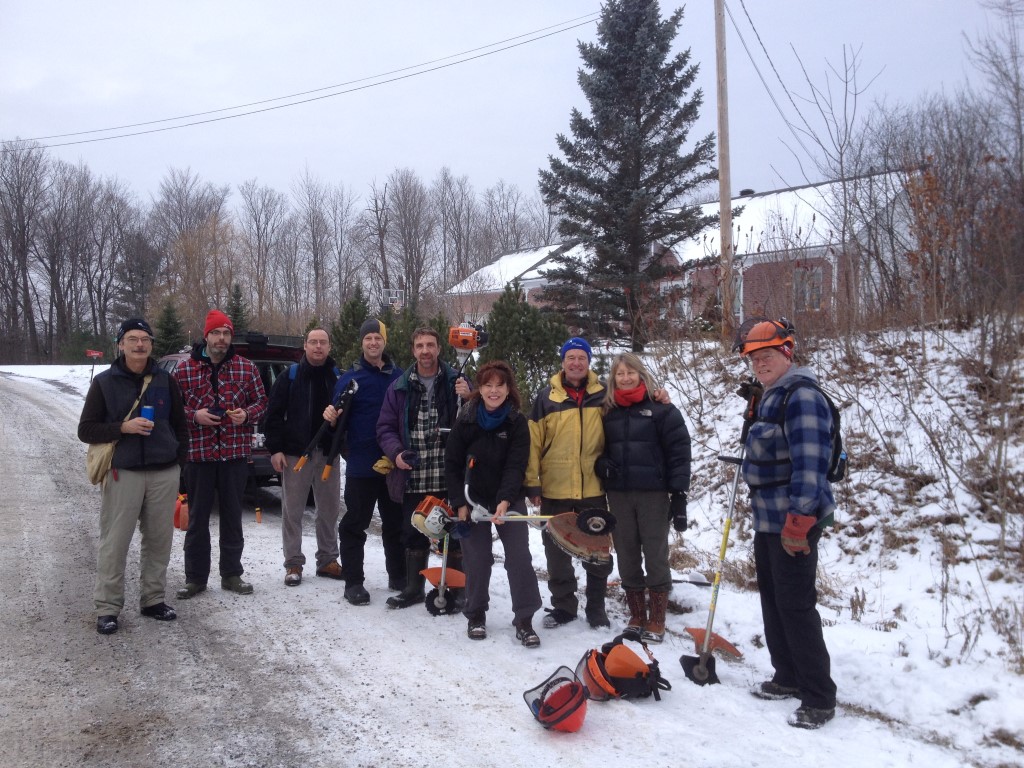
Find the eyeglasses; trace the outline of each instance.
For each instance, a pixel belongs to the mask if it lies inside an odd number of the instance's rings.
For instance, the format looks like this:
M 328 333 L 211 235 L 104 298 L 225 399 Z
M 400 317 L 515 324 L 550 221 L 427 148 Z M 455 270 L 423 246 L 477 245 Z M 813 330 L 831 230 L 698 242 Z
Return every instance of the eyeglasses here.
M 153 340 L 152 337 L 146 336 L 142 337 L 132 336 L 126 336 L 121 340 L 125 343 L 130 345 L 145 344 L 152 344 Z

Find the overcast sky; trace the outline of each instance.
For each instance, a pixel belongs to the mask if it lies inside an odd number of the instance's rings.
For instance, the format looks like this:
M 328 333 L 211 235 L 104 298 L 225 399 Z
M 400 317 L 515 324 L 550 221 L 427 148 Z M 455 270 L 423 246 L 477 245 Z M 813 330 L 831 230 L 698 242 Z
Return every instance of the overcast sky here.
M 251 178 L 286 192 L 306 167 L 318 178 L 364 195 L 368 185 L 400 167 L 414 168 L 428 183 L 444 165 L 482 190 L 502 179 L 534 194 L 538 170 L 556 150 L 555 134 L 568 131 L 569 109 L 586 106 L 575 79 L 580 63 L 576 41 L 596 38 L 597 0 L 517 0 L 503 3 L 460 0 L 361 2 L 318 0 L 290 3 L 249 0 L 162 3 L 0 0 L 0 139 L 35 138 L 51 145 L 156 129 L 355 90 L 297 105 L 173 130 L 52 148 L 51 155 L 85 163 L 98 175 L 120 177 L 147 200 L 169 168 L 190 168 L 204 180 L 236 186 Z M 973 0 L 730 0 L 728 7 L 761 72 L 790 119 L 795 116 L 761 48 L 762 43 L 786 85 L 795 93 L 807 94 L 793 47 L 817 82 L 823 82 L 827 60 L 841 65 L 844 44 L 860 50 L 862 85 L 877 74 L 864 99 L 909 102 L 928 92 L 955 92 L 971 75 L 962 35 L 974 36 L 996 21 Z M 804 182 L 787 145 L 795 145 L 731 22 L 727 21 L 732 187 L 768 190 Z M 698 62 L 705 104 L 694 137 L 716 130 L 714 0 L 690 0 L 676 43 Z M 60 138 L 44 138 L 198 114 L 202 117 Z M 388 83 L 380 82 L 473 57 L 477 58 Z M 244 109 L 210 112 L 265 101 Z M 662 3 L 663 16 L 677 6 Z

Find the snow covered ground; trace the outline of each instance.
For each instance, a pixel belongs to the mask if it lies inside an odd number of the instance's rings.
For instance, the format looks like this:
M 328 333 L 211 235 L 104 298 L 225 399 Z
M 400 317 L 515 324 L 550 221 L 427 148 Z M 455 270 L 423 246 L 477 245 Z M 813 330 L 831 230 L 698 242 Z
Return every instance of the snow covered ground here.
M 653 766 L 905 766 L 1024 766 L 1024 677 L 1011 669 L 1002 637 L 976 620 L 990 607 L 1022 606 L 1020 581 L 987 579 L 981 565 L 944 566 L 924 533 L 918 546 L 895 547 L 883 535 L 893 522 L 879 492 L 876 520 L 862 510 L 876 502 L 869 494 L 893 480 L 859 475 L 856 469 L 848 487 L 857 489 L 858 529 L 824 536 L 821 549 L 822 613 L 840 699 L 836 720 L 817 732 L 800 731 L 785 724 L 793 701 L 765 702 L 750 696 L 749 689 L 770 675 L 756 593 L 728 581 L 720 593 L 714 630 L 741 649 L 743 660 L 716 662 L 721 685 L 699 687 L 685 678 L 678 657 L 695 653 L 684 627 L 705 627 L 710 589 L 680 583 L 674 588 L 665 643 L 651 647 L 672 687 L 660 700 L 590 702 L 584 727 L 576 734 L 545 731 L 535 723 L 521 696 L 562 664 L 574 668 L 584 652 L 611 639 L 616 632 L 592 630 L 581 620 L 556 630 L 539 629 L 542 647 L 529 651 L 516 644 L 498 543 L 486 641 L 468 641 L 463 617 L 433 617 L 423 608 L 389 611 L 380 540 L 372 536 L 367 545 L 367 584 L 373 604 L 357 608 L 342 601 L 342 584 L 308 575 L 299 589 L 284 587 L 279 522 L 269 498 L 260 525 L 247 510 L 244 563 L 257 594 L 243 599 L 214 589 L 187 604 L 173 599 L 173 591 L 183 580 L 180 532 L 176 537 L 169 578 L 169 601 L 179 610 L 179 622 L 156 628 L 129 609 L 137 597 L 137 540 L 129 560 L 128 601 L 120 633 L 109 639 L 94 635 L 91 608 L 92 573 L 80 573 L 76 583 L 80 620 L 70 621 L 61 643 L 129 646 L 185 632 L 199 623 L 212 644 L 261 622 L 273 641 L 260 648 L 239 647 L 259 667 L 216 689 L 186 679 L 161 695 L 181 698 L 183 708 L 219 712 L 231 707 L 254 675 L 271 681 L 299 676 L 299 694 L 289 687 L 288 716 L 309 724 L 300 744 L 270 715 L 261 725 L 267 736 L 239 749 L 161 749 L 158 765 L 331 765 L 529 766 L 602 763 Z M 739 431 L 738 398 L 712 391 L 695 430 L 686 382 L 671 385 L 694 434 L 695 490 L 690 507 L 692 527 L 681 544 L 680 561 L 709 575 L 718 550 L 731 470 L 713 457 L 735 443 Z M 54 412 L 68 438 L 66 472 L 81 475 L 76 503 L 87 514 L 99 505 L 96 493 L 84 480 L 84 447 L 74 439 L 75 422 L 92 370 L 87 366 L 0 366 L 0 380 L 31 384 L 61 402 Z M 751 573 L 749 543 L 741 518 L 728 555 L 730 574 L 739 579 Z M 619 590 L 610 603 L 614 631 L 624 624 Z M 545 568 L 539 532 L 533 531 L 534 566 Z M 308 558 L 316 548 L 310 524 L 304 546 Z M 119 765 L 116 752 L 93 764 Z M 9 688 L 0 698 L 0 711 L 12 700 Z M 4 764 L 31 765 L 23 754 Z M 924 517 L 937 511 L 923 506 L 912 513 Z M 89 707 L 87 689 L 75 706 Z M 73 743 L 89 735 L 64 735 Z M 188 744 L 187 732 L 173 743 Z

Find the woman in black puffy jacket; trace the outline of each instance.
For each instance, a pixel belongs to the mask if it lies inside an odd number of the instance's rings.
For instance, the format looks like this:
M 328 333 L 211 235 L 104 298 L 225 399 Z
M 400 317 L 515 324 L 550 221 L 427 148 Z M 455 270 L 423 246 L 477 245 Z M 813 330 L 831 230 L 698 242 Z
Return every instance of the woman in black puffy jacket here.
M 521 413 L 521 401 L 512 369 L 504 361 L 491 361 L 480 367 L 472 395 L 460 412 L 446 443 L 445 470 L 449 502 L 462 521 L 470 519 L 470 504 L 464 490 L 468 478 L 470 499 L 494 515 L 494 524 L 504 549 L 504 566 L 508 577 L 517 639 L 526 647 L 538 647 L 541 641 L 532 626 L 532 618 L 542 605 L 537 577 L 533 568 L 529 540 L 529 526 L 524 522 L 504 524 L 505 514 L 526 514 L 523 484 L 530 448 L 529 420 Z M 471 525 L 469 535 L 461 540 L 466 581 L 464 613 L 468 620 L 467 634 L 470 639 L 479 640 L 486 638 L 486 614 L 489 602 L 489 583 L 494 560 L 492 552 L 492 522 L 481 521 Z M 466 466 L 471 456 L 474 463 L 471 469 Z
M 679 532 L 686 529 L 686 502 L 690 481 L 690 437 L 681 413 L 674 405 L 658 403 L 652 399 L 653 379 L 639 358 L 632 353 L 624 353 L 614 358 L 607 387 L 604 418 L 605 449 L 595 466 L 606 490 L 609 508 L 618 521 L 612 535 L 618 558 L 618 568 L 630 613 L 627 632 L 641 636 L 646 642 L 661 642 L 664 636 L 666 608 L 672 582 L 668 556 L 668 533 L 670 521 Z

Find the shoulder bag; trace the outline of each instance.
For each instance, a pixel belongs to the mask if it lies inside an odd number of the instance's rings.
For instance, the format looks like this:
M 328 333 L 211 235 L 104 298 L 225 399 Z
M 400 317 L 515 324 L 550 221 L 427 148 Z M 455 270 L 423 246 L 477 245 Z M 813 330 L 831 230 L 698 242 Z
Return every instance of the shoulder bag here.
M 102 483 L 111 467 L 114 450 L 118 441 L 90 444 L 87 451 L 86 460 L 86 470 L 90 482 L 95 485 Z M 144 379 L 143 385 L 138 397 L 122 421 L 128 421 L 141 399 L 153 376 L 148 374 Z

